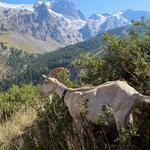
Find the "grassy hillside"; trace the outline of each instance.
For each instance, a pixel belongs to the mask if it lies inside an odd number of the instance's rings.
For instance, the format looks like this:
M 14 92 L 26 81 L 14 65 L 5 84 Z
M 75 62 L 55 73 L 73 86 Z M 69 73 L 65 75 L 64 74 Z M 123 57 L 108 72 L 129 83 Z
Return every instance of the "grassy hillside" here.
M 39 40 L 36 39 L 28 35 L 23 35 L 18 33 L 10 32 L 0 32 L 0 42 L 3 42 L 10 48 L 14 47 L 15 48 L 23 50 L 30 53 L 43 53 L 47 51 L 53 51 L 63 46 L 63 45 L 60 44 L 52 40 L 43 41 Z
M 64 84 L 69 87 L 72 87 L 84 85 L 98 85 L 107 81 L 118 80 L 125 80 L 136 89 L 143 94 L 148 95 L 148 91 L 150 88 L 150 72 L 149 68 L 150 64 L 150 31 L 142 35 L 132 30 L 125 39 L 113 35 L 105 34 L 103 38 L 104 42 L 102 42 L 102 35 L 97 36 L 94 38 L 87 41 L 63 48 L 57 51 L 40 55 L 34 55 L 15 49 L 9 49 L 9 56 L 5 59 L 5 63 L 12 73 L 6 76 L 8 77 L 0 81 L 0 86 L 1 90 L 0 95 L 0 149 L 5 150 L 12 150 L 16 149 L 23 150 L 28 150 L 32 149 L 39 150 L 47 149 L 78 150 L 106 150 L 110 149 L 115 150 L 120 149 L 120 142 L 125 150 L 150 150 L 150 108 L 149 104 L 138 104 L 133 111 L 134 115 L 134 124 L 130 124 L 127 128 L 122 128 L 121 133 L 121 141 L 118 140 L 118 134 L 116 131 L 116 126 L 112 124 L 108 121 L 111 111 L 109 114 L 103 113 L 99 116 L 102 122 L 101 126 L 93 125 L 84 118 L 82 118 L 84 127 L 82 133 L 78 134 L 75 129 L 72 118 L 69 113 L 65 103 L 58 96 L 54 95 L 53 100 L 49 100 L 49 97 L 44 97 L 42 100 L 38 98 L 39 87 L 38 86 L 41 82 L 41 74 L 47 74 L 52 69 L 59 66 L 63 66 L 69 68 L 74 77 L 73 78 L 77 76 L 76 72 L 79 74 L 77 80 L 72 81 L 69 77 L 65 77 Z M 70 64 L 74 59 L 75 68 Z M 100 49 L 104 44 L 105 42 L 105 48 Z M 114 32 L 120 32 L 121 28 Z M 81 52 L 85 52 L 81 56 L 80 55 Z M 100 50 L 101 54 L 96 52 Z M 91 51 L 93 53 L 85 53 Z

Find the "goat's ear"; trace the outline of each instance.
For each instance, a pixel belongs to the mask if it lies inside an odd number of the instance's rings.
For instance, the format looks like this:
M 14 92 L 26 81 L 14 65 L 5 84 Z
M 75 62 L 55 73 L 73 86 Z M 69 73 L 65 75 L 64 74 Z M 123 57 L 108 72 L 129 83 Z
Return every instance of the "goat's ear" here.
M 43 74 L 42 77 L 45 79 L 49 78 L 47 76 Z

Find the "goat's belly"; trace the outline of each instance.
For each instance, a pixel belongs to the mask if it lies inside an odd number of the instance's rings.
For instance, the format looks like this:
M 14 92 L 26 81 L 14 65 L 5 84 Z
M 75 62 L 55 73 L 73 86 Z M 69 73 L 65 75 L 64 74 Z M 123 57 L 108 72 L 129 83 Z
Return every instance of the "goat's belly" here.
M 103 118 L 103 117 L 101 118 L 101 115 L 102 113 L 99 113 L 97 114 L 97 113 L 92 113 L 92 112 L 91 113 L 88 113 L 86 117 L 87 117 L 87 120 L 92 122 L 92 123 L 100 125 L 103 124 L 105 120 L 104 119 L 106 119 L 107 122 L 111 123 L 111 124 L 115 124 L 115 121 L 113 115 L 111 115 L 108 118 Z M 102 120 L 101 120 L 102 119 Z
M 93 101 L 89 101 L 88 106 L 88 112 L 86 116 L 87 120 L 88 120 L 94 123 L 98 124 L 100 117 L 100 116 L 103 112 L 102 113 L 102 108 L 105 104 L 105 102 L 101 103 L 103 104 L 97 103 L 93 103 Z

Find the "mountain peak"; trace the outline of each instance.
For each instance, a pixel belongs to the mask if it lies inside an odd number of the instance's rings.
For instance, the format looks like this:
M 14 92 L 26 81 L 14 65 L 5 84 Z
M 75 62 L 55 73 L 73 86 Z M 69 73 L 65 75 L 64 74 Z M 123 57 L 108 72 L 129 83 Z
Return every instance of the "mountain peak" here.
M 85 18 L 82 12 L 76 8 L 75 4 L 71 1 L 67 0 L 50 0 L 46 2 L 50 6 L 52 10 L 65 16 L 66 17 L 71 17 L 77 19 L 85 19 Z
M 93 14 L 88 18 L 90 19 L 97 20 L 105 18 L 105 16 L 98 13 L 97 14 Z

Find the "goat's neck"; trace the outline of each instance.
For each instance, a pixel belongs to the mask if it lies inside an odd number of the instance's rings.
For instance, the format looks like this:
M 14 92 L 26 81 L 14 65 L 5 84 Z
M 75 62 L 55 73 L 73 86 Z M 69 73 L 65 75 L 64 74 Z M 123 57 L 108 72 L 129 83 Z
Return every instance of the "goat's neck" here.
M 68 89 L 68 88 L 57 80 L 55 80 L 54 87 L 56 93 L 57 93 L 61 98 L 63 94 L 66 89 Z

